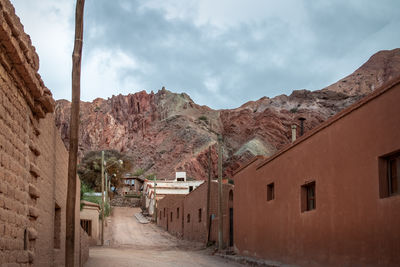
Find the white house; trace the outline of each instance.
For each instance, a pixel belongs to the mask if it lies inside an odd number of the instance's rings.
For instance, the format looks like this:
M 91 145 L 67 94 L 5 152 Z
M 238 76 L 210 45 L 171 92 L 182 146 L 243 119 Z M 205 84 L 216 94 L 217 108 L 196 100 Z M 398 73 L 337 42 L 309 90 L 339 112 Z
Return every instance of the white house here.
M 154 181 L 145 179 L 143 187 L 143 193 L 145 200 L 145 206 L 151 216 L 154 211 L 154 188 L 156 192 L 156 200 L 162 199 L 165 195 L 180 194 L 186 195 L 196 188 L 201 185 L 204 181 L 195 180 L 191 181 L 186 181 L 186 172 L 177 172 L 175 180 L 156 180 L 156 186 L 154 186 Z

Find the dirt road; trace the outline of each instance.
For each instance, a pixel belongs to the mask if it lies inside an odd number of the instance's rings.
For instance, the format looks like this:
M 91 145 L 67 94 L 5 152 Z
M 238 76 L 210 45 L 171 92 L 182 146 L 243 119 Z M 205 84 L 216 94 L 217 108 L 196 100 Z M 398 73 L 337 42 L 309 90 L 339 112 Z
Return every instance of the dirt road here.
M 161 266 L 243 266 L 223 259 L 219 257 L 210 255 L 210 251 L 202 249 L 202 244 L 194 243 L 178 239 L 153 224 L 140 224 L 133 215 L 141 210 L 137 208 L 121 208 L 115 207 L 113 211 L 110 224 L 105 235 L 105 247 L 94 247 L 90 248 L 90 257 L 85 267 L 111 267 L 116 266 L 120 267 L 129 266 L 150 266 L 152 267 Z

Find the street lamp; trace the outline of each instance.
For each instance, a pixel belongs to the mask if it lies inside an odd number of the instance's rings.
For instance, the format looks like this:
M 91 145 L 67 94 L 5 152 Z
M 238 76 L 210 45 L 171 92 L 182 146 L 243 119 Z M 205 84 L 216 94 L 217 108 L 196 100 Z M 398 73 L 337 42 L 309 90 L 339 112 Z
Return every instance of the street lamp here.
M 115 162 L 108 166 L 104 166 L 106 165 L 106 161 L 104 159 L 104 151 L 102 151 L 101 158 L 101 175 L 102 181 L 101 185 L 102 193 L 102 217 L 101 236 L 101 245 L 104 245 L 104 204 L 104 175 L 105 173 L 107 178 L 107 174 L 106 170 L 117 163 L 121 165 L 123 164 L 123 160 L 119 160 Z

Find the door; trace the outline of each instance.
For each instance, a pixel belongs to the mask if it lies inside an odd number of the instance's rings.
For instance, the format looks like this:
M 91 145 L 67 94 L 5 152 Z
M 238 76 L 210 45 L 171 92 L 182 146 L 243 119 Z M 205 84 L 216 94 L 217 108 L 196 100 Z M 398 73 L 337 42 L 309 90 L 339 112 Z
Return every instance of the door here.
M 229 246 L 232 247 L 233 245 L 233 208 L 229 208 Z

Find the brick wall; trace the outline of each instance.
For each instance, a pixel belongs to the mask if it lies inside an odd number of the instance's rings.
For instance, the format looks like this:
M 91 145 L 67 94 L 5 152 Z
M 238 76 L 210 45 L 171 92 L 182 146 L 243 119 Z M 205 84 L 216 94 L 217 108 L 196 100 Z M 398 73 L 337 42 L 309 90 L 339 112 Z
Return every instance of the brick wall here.
M 13 8 L 8 0 L 0 0 L 0 180 L 0 264 L 13 264 L 13 266 L 62 266 L 64 262 L 65 246 L 65 216 L 68 154 L 56 128 L 53 115 L 54 107 L 54 101 L 49 90 L 45 87 L 37 71 L 39 66 L 38 57 Z M 79 265 L 80 232 L 79 219 L 79 186 L 77 187 L 77 200 L 76 261 Z

